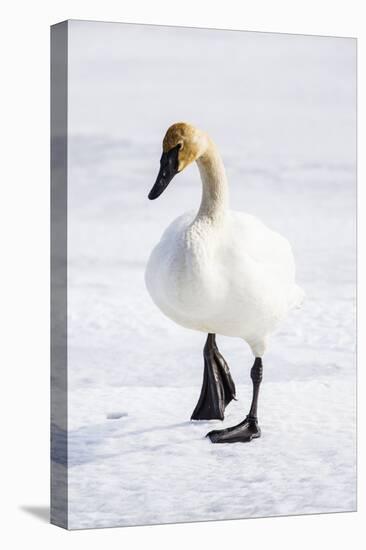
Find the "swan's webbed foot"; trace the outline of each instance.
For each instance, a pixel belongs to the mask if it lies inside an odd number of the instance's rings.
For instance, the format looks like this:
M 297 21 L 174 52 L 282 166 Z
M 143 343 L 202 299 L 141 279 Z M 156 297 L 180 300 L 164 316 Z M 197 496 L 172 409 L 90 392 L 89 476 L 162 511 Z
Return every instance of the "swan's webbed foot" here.
M 198 402 L 191 417 L 191 420 L 202 420 L 219 419 L 223 421 L 225 408 L 229 404 L 231 400 L 236 399 L 235 394 L 235 386 L 230 373 L 229 367 L 217 347 L 214 334 L 209 334 L 204 349 L 204 374 L 201 392 Z
M 208 433 L 205 437 L 209 437 L 212 443 L 228 443 L 245 442 L 249 442 L 253 439 L 261 437 L 261 431 L 258 425 L 257 418 L 248 416 L 242 422 L 235 426 L 220 430 L 214 430 Z

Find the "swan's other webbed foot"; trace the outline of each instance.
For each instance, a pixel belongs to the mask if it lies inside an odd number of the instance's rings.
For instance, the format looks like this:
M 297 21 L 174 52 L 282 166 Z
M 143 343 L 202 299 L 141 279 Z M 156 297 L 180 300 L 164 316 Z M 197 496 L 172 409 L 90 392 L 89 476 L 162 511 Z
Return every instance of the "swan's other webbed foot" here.
M 200 396 L 190 420 L 197 420 L 224 419 L 224 412 L 226 407 L 235 397 L 235 386 L 231 376 L 229 368 L 225 360 L 218 350 L 215 340 L 215 334 L 209 334 L 204 349 L 204 371 L 203 382 Z
M 207 435 L 210 439 L 212 443 L 228 443 L 245 442 L 249 442 L 253 439 L 261 437 L 261 431 L 258 425 L 257 419 L 252 417 L 247 416 L 244 421 L 235 426 L 226 429 L 218 430 L 214 430 L 208 433 Z
M 260 385 L 262 380 L 263 370 L 262 360 L 261 357 L 256 357 L 251 370 L 251 376 L 253 387 L 252 401 L 249 413 L 245 419 L 241 423 L 223 430 L 214 430 L 208 433 L 207 435 L 213 443 L 224 443 L 249 442 L 253 439 L 261 437 L 261 431 L 258 424 L 257 413 L 258 398 Z

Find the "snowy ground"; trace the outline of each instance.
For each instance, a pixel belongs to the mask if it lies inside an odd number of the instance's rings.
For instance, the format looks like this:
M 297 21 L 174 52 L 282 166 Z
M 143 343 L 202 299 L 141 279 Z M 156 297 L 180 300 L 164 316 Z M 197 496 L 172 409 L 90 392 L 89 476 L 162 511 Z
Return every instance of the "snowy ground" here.
M 210 31 L 154 29 L 106 24 L 88 26 L 74 22 L 70 32 L 69 175 L 69 290 L 68 299 L 69 363 L 69 526 L 76 528 L 354 510 L 356 506 L 355 480 L 355 175 L 354 44 L 352 40 L 227 33 L 218 38 Z M 203 436 L 220 422 L 189 423 L 189 418 L 199 394 L 203 367 L 202 352 L 205 336 L 176 326 L 154 307 L 144 287 L 143 274 L 147 256 L 170 220 L 198 204 L 201 190 L 195 166 L 175 179 L 159 201 L 146 200 L 158 170 L 163 133 L 170 122 L 187 119 L 210 131 L 218 143 L 226 165 L 234 209 L 251 212 L 291 239 L 297 262 L 299 283 L 307 293 L 306 304 L 283 324 L 264 359 L 264 374 L 259 409 L 263 438 L 249 444 L 213 445 Z M 230 365 L 240 401 L 230 404 L 224 426 L 240 421 L 248 410 L 251 389 L 249 371 L 253 360 L 244 341 L 220 337 L 217 344 Z
M 344 407 L 344 394 L 353 395 L 353 385 L 344 380 L 333 382 L 325 379 L 305 382 L 292 381 L 285 383 L 270 382 L 264 385 L 262 399 L 263 437 L 249 444 L 214 445 L 202 437 L 207 431 L 220 425 L 220 421 L 192 422 L 187 421 L 195 403 L 198 387 L 130 387 L 95 389 L 79 389 L 73 395 L 73 402 L 79 412 L 72 417 L 69 438 L 70 450 L 69 463 L 71 479 L 70 490 L 70 528 L 102 527 L 108 525 L 123 525 L 206 520 L 354 510 L 355 444 L 353 431 L 354 419 L 353 408 Z M 250 400 L 250 386 L 240 385 L 238 389 L 239 402 L 229 405 L 226 424 L 230 425 L 241 420 Z M 284 419 L 284 406 L 289 410 Z

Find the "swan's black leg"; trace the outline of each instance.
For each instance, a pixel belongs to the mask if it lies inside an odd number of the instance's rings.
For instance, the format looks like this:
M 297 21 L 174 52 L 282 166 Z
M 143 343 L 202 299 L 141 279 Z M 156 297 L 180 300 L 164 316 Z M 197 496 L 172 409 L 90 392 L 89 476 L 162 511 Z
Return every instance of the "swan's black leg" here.
M 253 385 L 253 393 L 251 407 L 248 415 L 242 422 L 235 426 L 221 430 L 214 430 L 208 433 L 207 435 L 213 443 L 225 443 L 248 442 L 255 438 L 259 438 L 261 434 L 261 431 L 258 425 L 257 410 L 259 390 L 262 379 L 263 367 L 261 358 L 256 358 L 253 366 L 251 370 L 251 377 Z
M 232 399 L 235 399 L 235 386 L 230 374 L 229 368 L 225 360 L 218 350 L 215 339 L 215 334 L 208 334 L 207 340 L 204 349 L 204 369 L 203 382 L 200 396 L 197 404 L 191 417 L 192 420 L 199 420 L 218 419 L 223 420 L 225 408 Z

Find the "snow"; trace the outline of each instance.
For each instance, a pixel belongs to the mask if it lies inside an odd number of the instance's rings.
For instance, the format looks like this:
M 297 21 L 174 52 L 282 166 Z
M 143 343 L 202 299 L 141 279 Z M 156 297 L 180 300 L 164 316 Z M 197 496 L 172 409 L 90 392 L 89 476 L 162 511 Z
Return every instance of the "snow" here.
M 186 420 L 194 408 L 198 387 L 127 387 L 89 390 L 78 389 L 72 397 L 78 412 L 72 415 L 69 436 L 70 453 L 69 460 L 70 487 L 69 492 L 70 528 L 80 528 L 208 520 L 353 510 L 355 506 L 355 496 L 348 488 L 353 485 L 355 474 L 355 442 L 352 427 L 354 423 L 354 407 L 344 407 L 344 394 L 353 395 L 353 384 L 343 380 L 331 383 L 326 380 L 281 383 L 271 382 L 263 385 L 262 400 L 262 438 L 249 444 L 213 445 L 204 437 L 207 432 L 221 425 L 220 421 L 191 422 Z M 238 388 L 239 401 L 229 405 L 225 425 L 239 422 L 250 401 L 250 387 L 241 384 Z M 130 415 L 117 421 L 106 421 L 106 409 L 121 402 Z M 90 400 L 96 404 L 90 411 Z
M 355 510 L 356 506 L 355 359 L 355 200 L 355 42 L 351 39 L 208 31 L 94 23 L 71 22 L 69 82 L 68 343 L 68 436 L 69 528 L 98 527 Z M 168 125 L 178 120 L 188 120 L 209 131 L 220 147 L 228 173 L 232 207 L 259 216 L 266 224 L 290 238 L 296 258 L 298 283 L 306 290 L 306 303 L 283 323 L 264 358 L 264 375 L 258 411 L 263 437 L 249 444 L 213 445 L 203 436 L 221 422 L 189 422 L 202 382 L 204 335 L 183 329 L 165 318 L 149 299 L 142 276 L 149 253 L 170 221 L 199 203 L 200 188 L 196 166 L 176 177 L 162 197 L 152 203 L 146 199 L 158 171 L 162 137 Z M 253 358 L 247 345 L 241 340 L 218 337 L 219 349 L 229 363 L 240 400 L 229 405 L 224 427 L 242 420 L 249 408 L 251 392 L 249 373 Z M 60 468 L 65 467 L 65 456 L 57 457 Z

